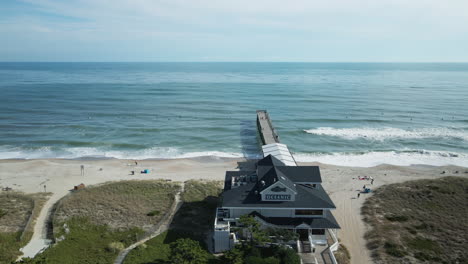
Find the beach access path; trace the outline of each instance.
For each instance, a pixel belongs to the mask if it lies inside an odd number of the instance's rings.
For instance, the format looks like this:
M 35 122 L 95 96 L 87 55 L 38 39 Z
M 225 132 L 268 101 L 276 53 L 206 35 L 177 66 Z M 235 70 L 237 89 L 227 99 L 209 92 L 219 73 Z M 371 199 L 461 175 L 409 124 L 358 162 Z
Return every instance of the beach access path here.
M 50 245 L 52 241 L 47 238 L 47 229 L 48 223 L 52 209 L 55 203 L 66 194 L 60 193 L 54 193 L 44 205 L 37 219 L 36 219 L 31 240 L 24 247 L 19 250 L 24 254 L 17 259 L 20 260 L 25 257 L 32 258 L 36 255 L 41 252 L 45 249 Z

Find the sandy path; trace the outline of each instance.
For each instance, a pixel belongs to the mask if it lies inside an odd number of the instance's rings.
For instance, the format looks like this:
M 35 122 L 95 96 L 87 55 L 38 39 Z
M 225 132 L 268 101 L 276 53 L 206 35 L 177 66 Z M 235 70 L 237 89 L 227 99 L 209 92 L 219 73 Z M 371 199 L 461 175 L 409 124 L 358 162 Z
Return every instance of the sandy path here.
M 31 239 L 27 245 L 20 249 L 24 254 L 17 259 L 20 260 L 25 257 L 33 258 L 37 254 L 49 246 L 52 240 L 47 239 L 47 221 L 49 218 L 53 205 L 65 194 L 58 193 L 54 193 L 44 205 L 37 219 L 33 230 L 33 234 Z

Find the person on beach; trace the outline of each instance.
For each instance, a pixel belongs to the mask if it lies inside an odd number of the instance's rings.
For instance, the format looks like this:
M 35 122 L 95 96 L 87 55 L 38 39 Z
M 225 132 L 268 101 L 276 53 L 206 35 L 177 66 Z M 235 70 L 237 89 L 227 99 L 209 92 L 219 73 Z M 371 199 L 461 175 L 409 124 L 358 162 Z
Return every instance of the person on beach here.
M 364 184 L 363 189 L 366 189 L 366 185 L 365 186 Z
M 84 176 L 84 165 L 81 165 L 81 176 Z
M 358 199 L 360 196 L 360 192 L 358 192 L 357 197 Z
M 138 163 L 135 159 L 135 166 L 138 166 Z
M 372 177 L 371 181 L 371 185 L 373 185 L 374 179 Z

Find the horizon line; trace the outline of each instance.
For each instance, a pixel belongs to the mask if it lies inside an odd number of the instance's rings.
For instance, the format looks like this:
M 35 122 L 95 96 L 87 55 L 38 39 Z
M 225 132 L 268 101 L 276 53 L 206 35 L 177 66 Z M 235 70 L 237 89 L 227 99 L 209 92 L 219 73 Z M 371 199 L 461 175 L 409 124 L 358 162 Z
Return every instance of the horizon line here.
M 468 61 L 127 61 L 121 60 L 123 61 L 0 61 L 0 63 L 375 63 L 390 64 L 394 63 L 405 64 L 431 64 L 436 63 L 457 64 L 461 64 L 468 63 Z

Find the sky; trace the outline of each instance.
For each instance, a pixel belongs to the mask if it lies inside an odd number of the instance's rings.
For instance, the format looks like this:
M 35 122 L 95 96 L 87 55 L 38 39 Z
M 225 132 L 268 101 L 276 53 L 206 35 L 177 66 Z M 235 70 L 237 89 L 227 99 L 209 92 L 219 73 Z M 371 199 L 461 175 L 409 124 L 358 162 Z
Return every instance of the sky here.
M 468 62 L 468 0 L 231 0 L 69 0 L 0 0 L 0 61 L 190 61 L 331 62 Z

